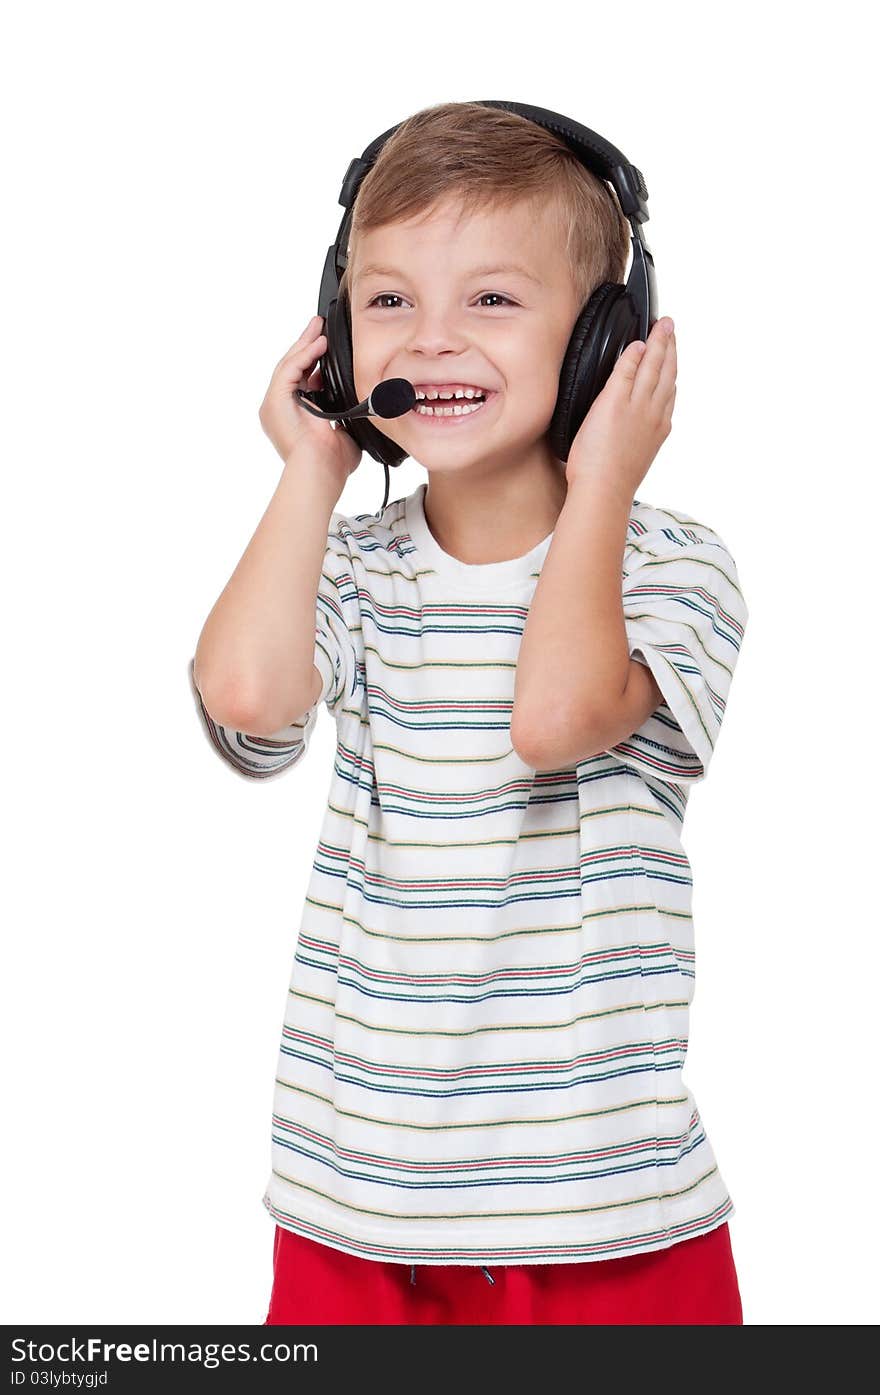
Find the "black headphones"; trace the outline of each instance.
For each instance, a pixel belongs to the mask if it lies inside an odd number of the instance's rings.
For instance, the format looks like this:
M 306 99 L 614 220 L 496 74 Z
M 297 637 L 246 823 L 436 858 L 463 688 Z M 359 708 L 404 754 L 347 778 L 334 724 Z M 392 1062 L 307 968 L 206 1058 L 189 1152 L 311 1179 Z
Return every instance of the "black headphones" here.
M 505 110 L 537 123 L 563 139 L 586 169 L 612 185 L 622 210 L 632 227 L 632 263 L 626 284 L 605 282 L 595 289 L 575 323 L 561 367 L 558 397 L 547 435 L 557 459 L 566 461 L 575 435 L 627 345 L 637 339 L 645 340 L 656 318 L 657 298 L 653 259 L 640 227 L 648 218 L 648 194 L 642 174 L 615 146 L 593 131 L 560 114 L 535 106 L 503 101 L 485 101 L 477 104 Z M 359 157 L 352 158 L 342 184 L 339 202 L 345 209 L 335 241 L 328 249 L 321 281 L 317 313 L 323 317 L 327 346 L 320 360 L 322 389 L 312 397 L 323 409 L 340 412 L 356 404 L 349 298 L 339 298 L 339 284 L 345 268 L 354 203 L 360 184 L 400 122 L 371 141 Z M 389 467 L 400 465 L 408 453 L 365 418 L 347 421 L 345 428 L 363 450 L 385 466 L 385 495 L 380 514 L 388 503 Z

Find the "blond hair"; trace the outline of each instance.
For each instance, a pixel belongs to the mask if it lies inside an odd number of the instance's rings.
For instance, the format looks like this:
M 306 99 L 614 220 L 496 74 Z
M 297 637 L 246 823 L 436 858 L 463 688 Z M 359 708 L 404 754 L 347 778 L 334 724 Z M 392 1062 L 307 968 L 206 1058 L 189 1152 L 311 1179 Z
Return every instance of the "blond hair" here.
M 463 214 L 532 200 L 552 213 L 564 246 L 580 308 L 600 283 L 624 281 L 632 229 L 608 183 L 585 168 L 564 141 L 550 131 L 517 114 L 471 102 L 450 102 L 426 107 L 404 120 L 388 139 L 360 185 L 355 201 L 349 235 L 347 266 L 340 280 L 340 298 L 348 296 L 360 234 L 419 215 L 448 195 L 460 198 Z

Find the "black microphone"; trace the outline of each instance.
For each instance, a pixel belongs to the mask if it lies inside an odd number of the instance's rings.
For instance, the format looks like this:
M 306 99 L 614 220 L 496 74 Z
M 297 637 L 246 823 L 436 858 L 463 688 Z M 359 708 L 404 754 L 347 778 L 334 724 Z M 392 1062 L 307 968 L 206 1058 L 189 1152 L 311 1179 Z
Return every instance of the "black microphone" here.
M 417 402 L 416 392 L 411 382 L 400 377 L 383 380 L 374 387 L 368 397 L 349 409 L 336 412 L 325 411 L 311 401 L 311 393 L 297 387 L 296 392 L 303 407 L 314 415 L 330 421 L 338 421 L 376 416 L 383 418 L 396 418 L 411 410 Z

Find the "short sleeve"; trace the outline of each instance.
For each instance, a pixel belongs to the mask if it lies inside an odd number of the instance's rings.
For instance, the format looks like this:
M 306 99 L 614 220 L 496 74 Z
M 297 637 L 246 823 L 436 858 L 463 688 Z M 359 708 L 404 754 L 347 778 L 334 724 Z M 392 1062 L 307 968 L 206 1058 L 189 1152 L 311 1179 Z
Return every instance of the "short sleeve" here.
M 314 663 L 322 677 L 322 686 L 315 703 L 295 721 L 266 738 L 221 726 L 208 713 L 194 680 L 194 657 L 189 660 L 189 680 L 201 726 L 213 749 L 240 774 L 250 779 L 271 777 L 287 770 L 301 759 L 307 748 L 321 701 L 336 718 L 345 707 L 346 698 L 354 694 L 359 680 L 355 634 L 357 597 L 347 551 L 337 529 L 340 516 L 333 513 L 316 598 Z
M 635 733 L 610 749 L 610 753 L 637 772 L 679 785 L 691 785 L 705 777 L 719 734 L 748 617 L 748 613 L 734 560 L 721 538 L 709 528 L 690 519 L 673 526 L 650 528 L 627 543 L 624 559 L 623 608 L 630 656 L 650 668 L 664 700 Z
M 212 747 L 235 771 L 248 778 L 266 778 L 281 773 L 297 762 L 304 755 L 317 715 L 317 703 L 308 710 L 299 721 L 291 724 L 269 737 L 255 736 L 217 723 L 207 711 L 194 678 L 194 658 L 190 658 L 188 667 L 189 679 L 201 727 Z
M 314 661 L 322 675 L 323 683 L 317 702 L 325 702 L 329 711 L 337 717 L 354 696 L 360 682 L 357 640 L 361 633 L 359 604 L 350 555 L 344 539 L 350 524 L 349 519 L 333 514 L 317 594 Z

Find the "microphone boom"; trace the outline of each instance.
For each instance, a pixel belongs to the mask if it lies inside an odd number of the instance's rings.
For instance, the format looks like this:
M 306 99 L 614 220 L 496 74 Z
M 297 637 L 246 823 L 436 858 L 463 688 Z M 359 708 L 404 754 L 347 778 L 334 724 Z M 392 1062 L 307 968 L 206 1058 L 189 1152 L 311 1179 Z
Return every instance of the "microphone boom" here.
M 341 421 L 366 418 L 372 416 L 389 419 L 403 415 L 414 407 L 417 399 L 415 390 L 411 382 L 403 378 L 391 378 L 379 381 L 366 399 L 343 411 L 326 411 L 313 402 L 309 391 L 297 387 L 296 392 L 302 406 L 312 414 L 326 420 Z

